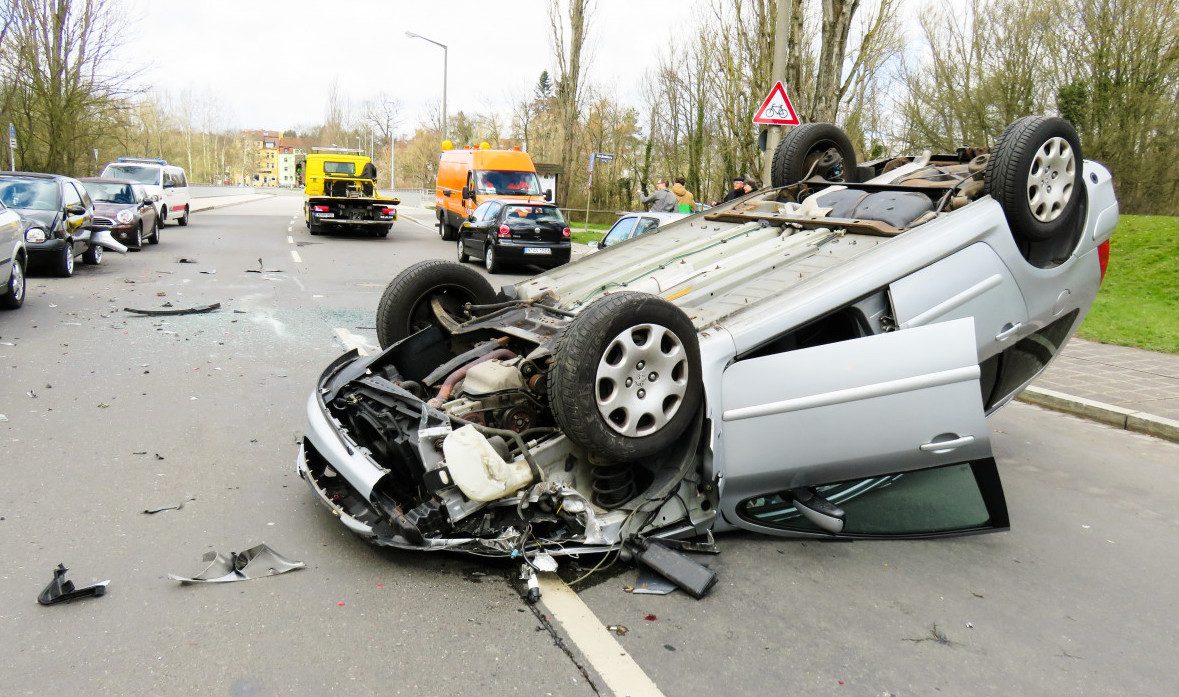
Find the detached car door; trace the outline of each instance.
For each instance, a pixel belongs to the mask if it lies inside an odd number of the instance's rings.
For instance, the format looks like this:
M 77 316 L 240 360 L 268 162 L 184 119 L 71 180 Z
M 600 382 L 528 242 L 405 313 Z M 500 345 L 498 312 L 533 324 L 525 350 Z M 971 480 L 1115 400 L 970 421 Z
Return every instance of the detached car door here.
M 961 319 L 736 361 L 722 375 L 722 513 L 731 525 L 769 534 L 823 537 L 924 537 L 1004 529 L 1008 525 L 1006 509 L 991 451 L 983 410 L 973 319 Z

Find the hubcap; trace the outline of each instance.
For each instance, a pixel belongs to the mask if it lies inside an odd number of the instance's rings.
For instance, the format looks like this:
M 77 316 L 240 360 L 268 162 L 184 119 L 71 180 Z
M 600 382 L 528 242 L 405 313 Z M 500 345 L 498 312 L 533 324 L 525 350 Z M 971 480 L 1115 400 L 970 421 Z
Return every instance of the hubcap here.
M 16 301 L 20 302 L 23 297 L 25 290 L 25 279 L 23 275 L 23 269 L 21 265 L 18 261 L 14 260 L 13 262 L 11 278 L 11 292 Z
M 74 268 L 74 263 L 75 263 L 72 246 L 67 243 L 65 250 L 66 259 L 65 262 L 66 268 L 68 273 L 72 273 Z
M 610 341 L 599 363 L 595 380 L 595 396 L 598 410 L 612 430 L 625 436 L 634 437 L 649 435 L 657 431 L 674 417 L 681 405 L 687 389 L 689 368 L 686 351 L 677 335 L 665 327 L 655 324 L 642 324 L 628 328 Z
M 460 262 L 462 261 L 463 251 L 463 244 L 461 238 L 457 243 L 457 252 L 458 258 Z
M 489 268 L 494 265 L 494 245 L 488 247 L 485 257 L 486 266 Z
M 1076 160 L 1071 145 L 1062 137 L 1054 137 L 1045 142 L 1038 150 L 1030 168 L 1027 184 L 1028 203 L 1033 215 L 1038 221 L 1046 223 L 1056 220 L 1063 212 L 1072 195 L 1076 176 Z

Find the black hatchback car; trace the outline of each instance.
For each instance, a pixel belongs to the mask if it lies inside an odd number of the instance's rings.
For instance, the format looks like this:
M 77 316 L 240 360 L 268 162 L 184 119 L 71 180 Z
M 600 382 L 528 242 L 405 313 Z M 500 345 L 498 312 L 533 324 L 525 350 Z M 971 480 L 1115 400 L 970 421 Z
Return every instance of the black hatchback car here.
M 535 265 L 551 268 L 568 263 L 571 254 L 570 229 L 560 210 L 551 204 L 495 200 L 484 203 L 475 209 L 459 231 L 458 242 L 458 260 L 465 263 L 472 257 L 482 258 L 489 273 L 499 273 L 505 264 L 514 263 Z
M 58 175 L 17 172 L 0 172 L 0 201 L 20 214 L 24 225 L 23 233 L 31 262 L 47 268 L 59 276 L 73 276 L 75 257 L 81 255 L 85 263 L 96 264 L 101 262 L 102 247 L 89 243 L 89 229 L 93 220 L 93 202 L 80 182 L 72 178 Z

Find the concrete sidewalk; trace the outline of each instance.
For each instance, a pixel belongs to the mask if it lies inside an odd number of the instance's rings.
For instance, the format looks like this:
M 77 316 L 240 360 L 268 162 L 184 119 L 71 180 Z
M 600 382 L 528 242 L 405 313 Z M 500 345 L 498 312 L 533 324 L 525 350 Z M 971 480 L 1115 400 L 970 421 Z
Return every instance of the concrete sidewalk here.
M 1019 398 L 1023 400 L 1097 420 L 1127 429 L 1179 441 L 1179 355 L 1158 353 L 1133 348 L 1102 344 L 1073 338 L 1049 368 Z

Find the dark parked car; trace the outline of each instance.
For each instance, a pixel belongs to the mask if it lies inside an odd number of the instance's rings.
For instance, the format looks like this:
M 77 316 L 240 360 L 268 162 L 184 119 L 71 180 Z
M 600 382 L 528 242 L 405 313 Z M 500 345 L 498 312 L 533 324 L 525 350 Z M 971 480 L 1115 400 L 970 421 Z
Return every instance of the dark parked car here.
M 555 205 L 539 203 L 518 203 L 493 200 L 484 203 L 475 209 L 459 231 L 458 244 L 458 260 L 465 263 L 471 256 L 482 258 L 489 273 L 498 273 L 507 263 L 525 263 L 551 268 L 568 263 L 571 254 L 570 229 L 559 209 Z
M 109 229 L 114 238 L 131 249 L 140 250 L 145 241 L 151 244 L 158 244 L 160 240 L 160 226 L 154 203 L 158 197 L 148 194 L 143 185 L 129 180 L 102 178 L 85 178 L 81 180 L 94 202 L 93 229 Z
M 0 173 L 0 202 L 17 211 L 25 221 L 23 233 L 31 262 L 45 266 L 59 276 L 73 276 L 76 256 L 81 256 L 86 264 L 97 264 L 101 262 L 104 247 L 113 251 L 124 252 L 126 247 L 116 243 L 106 231 L 92 237 L 93 203 L 80 181 L 60 175 L 15 172 Z

